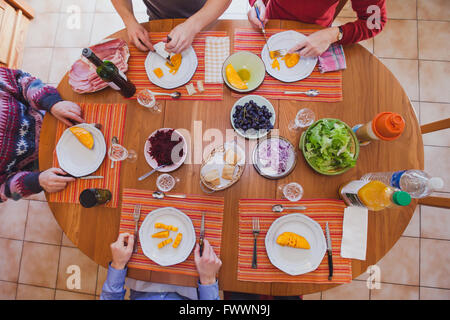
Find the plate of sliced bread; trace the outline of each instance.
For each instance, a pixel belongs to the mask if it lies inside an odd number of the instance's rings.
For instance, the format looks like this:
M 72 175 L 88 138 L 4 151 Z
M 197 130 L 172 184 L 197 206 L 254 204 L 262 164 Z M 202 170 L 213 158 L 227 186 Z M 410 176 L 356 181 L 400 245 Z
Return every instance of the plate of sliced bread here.
M 200 172 L 200 184 L 204 192 L 209 193 L 226 189 L 238 181 L 242 175 L 245 167 L 245 154 L 243 149 L 234 141 L 232 141 L 218 147 L 214 148 L 202 164 Z

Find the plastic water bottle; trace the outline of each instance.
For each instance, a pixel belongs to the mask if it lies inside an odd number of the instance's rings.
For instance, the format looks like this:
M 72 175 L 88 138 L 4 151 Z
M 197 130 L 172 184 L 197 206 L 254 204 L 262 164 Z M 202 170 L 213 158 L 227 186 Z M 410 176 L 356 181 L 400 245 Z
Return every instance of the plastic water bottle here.
M 444 184 L 443 180 L 438 177 L 430 177 L 426 172 L 419 170 L 403 170 L 401 171 L 389 172 L 369 173 L 363 176 L 360 180 L 366 180 L 371 181 L 378 180 L 388 185 L 406 192 L 409 193 L 412 198 L 423 198 L 428 196 L 436 190 L 442 188 Z

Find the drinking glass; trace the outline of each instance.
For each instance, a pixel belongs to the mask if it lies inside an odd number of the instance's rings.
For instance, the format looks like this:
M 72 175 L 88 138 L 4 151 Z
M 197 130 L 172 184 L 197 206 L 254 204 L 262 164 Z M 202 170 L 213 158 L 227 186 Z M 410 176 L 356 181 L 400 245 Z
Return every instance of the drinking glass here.
M 180 179 L 169 174 L 166 173 L 159 175 L 156 181 L 157 189 L 163 192 L 168 192 L 174 189 L 176 185 L 176 184 L 180 182 Z
M 288 129 L 292 131 L 298 131 L 300 128 L 304 128 L 309 126 L 313 123 L 315 119 L 315 115 L 313 111 L 312 110 L 307 108 L 303 108 L 298 111 L 294 120 L 291 120 L 288 126 Z
M 293 202 L 298 201 L 302 198 L 304 192 L 303 188 L 300 184 L 295 182 L 291 182 L 291 183 L 284 184 L 279 186 L 278 188 L 281 193 L 283 198 Z
M 137 154 L 136 151 L 129 149 L 128 151 L 126 148 L 119 144 L 113 142 L 110 147 L 108 151 L 108 157 L 109 157 L 111 161 L 115 162 L 120 161 L 127 160 L 131 162 L 135 162 L 137 158 Z
M 161 108 L 160 104 L 156 101 L 155 95 L 148 89 L 142 89 L 137 95 L 137 100 L 139 104 L 145 107 L 149 110 L 154 113 L 159 113 L 161 112 Z

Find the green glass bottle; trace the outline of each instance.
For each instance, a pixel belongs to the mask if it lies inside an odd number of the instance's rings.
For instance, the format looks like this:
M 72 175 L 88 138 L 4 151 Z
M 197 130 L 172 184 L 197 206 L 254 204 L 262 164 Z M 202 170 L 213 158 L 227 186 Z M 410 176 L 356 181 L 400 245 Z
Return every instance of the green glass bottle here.
M 107 60 L 103 61 L 95 55 L 92 50 L 88 48 L 84 48 L 81 54 L 85 57 L 97 67 L 96 71 L 99 76 L 102 80 L 106 82 L 114 89 L 119 91 L 125 98 L 129 98 L 133 96 L 136 92 L 136 88 L 134 84 L 126 78 L 126 76 L 119 70 L 115 64 Z

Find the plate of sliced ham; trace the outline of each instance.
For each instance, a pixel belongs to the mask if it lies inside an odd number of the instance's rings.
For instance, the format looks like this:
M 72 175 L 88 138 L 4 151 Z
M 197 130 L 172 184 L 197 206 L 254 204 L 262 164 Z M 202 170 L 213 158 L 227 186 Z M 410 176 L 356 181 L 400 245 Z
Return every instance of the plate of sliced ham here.
M 104 82 L 96 73 L 96 67 L 82 56 L 72 66 L 69 72 L 69 83 L 74 91 L 78 93 L 87 93 L 99 91 L 107 87 L 108 83 Z M 102 60 L 107 60 L 114 63 L 123 74 L 128 70 L 128 61 L 130 54 L 127 43 L 121 39 L 107 39 L 89 48 Z

